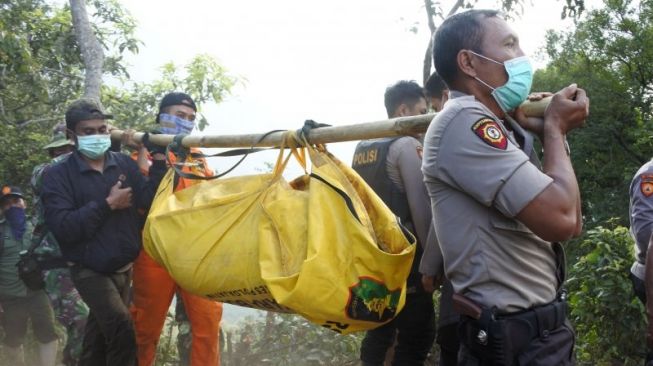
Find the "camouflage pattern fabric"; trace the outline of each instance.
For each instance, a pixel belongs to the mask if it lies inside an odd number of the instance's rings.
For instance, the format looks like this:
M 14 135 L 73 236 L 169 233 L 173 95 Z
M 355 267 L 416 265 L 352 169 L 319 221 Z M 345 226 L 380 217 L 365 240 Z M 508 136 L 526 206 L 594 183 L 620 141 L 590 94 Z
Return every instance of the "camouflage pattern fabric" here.
M 66 366 L 75 366 L 81 354 L 84 330 L 89 311 L 87 306 L 83 301 L 75 288 L 68 268 L 58 268 L 44 271 L 45 289 L 51 302 L 56 319 L 66 330 L 66 342 L 63 352 L 63 361 Z M 69 155 L 65 154 L 54 159 L 50 163 L 39 165 L 33 171 L 31 182 L 32 187 L 36 195 L 35 210 L 35 219 L 33 235 L 33 240 L 40 242 L 35 252 L 40 261 L 47 261 L 61 258 L 61 253 L 53 234 L 48 231 L 44 223 L 43 210 L 38 194 L 40 190 L 42 173 L 47 167 L 60 162 Z
M 85 326 L 89 311 L 88 307 L 82 300 L 72 282 L 68 269 L 53 269 L 45 272 L 45 281 L 46 285 L 45 289 L 50 300 L 57 320 L 66 330 L 66 343 L 63 350 L 63 360 L 65 365 L 69 366 L 76 365 L 82 351 L 82 344 Z

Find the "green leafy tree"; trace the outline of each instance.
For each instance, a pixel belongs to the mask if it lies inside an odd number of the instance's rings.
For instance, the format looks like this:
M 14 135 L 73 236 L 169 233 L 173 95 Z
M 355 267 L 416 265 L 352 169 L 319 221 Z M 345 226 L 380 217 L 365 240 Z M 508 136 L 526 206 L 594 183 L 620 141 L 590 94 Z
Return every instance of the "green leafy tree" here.
M 0 136 L 0 184 L 9 183 L 27 188 L 32 168 L 48 159 L 42 148 L 50 136 L 52 126 L 63 121 L 65 109 L 69 102 L 80 97 L 84 89 L 84 64 L 74 32 L 69 5 L 52 4 L 43 0 L 0 0 L 0 122 L 4 130 Z M 116 0 L 104 1 L 90 1 L 91 27 L 105 53 L 103 73 L 115 77 L 123 83 L 119 86 L 102 86 L 102 101 L 108 111 L 113 112 L 119 127 L 141 128 L 153 120 L 159 99 L 167 92 L 173 90 L 184 90 L 193 95 L 199 106 L 210 101 L 219 102 L 228 94 L 238 79 L 230 74 L 214 59 L 207 55 L 200 55 L 181 68 L 169 63 L 162 67 L 161 79 L 150 83 L 135 83 L 130 81 L 123 58 L 125 52 L 137 52 L 141 42 L 134 38 L 135 21 Z M 207 119 L 200 115 L 200 128 L 206 127 Z
M 152 124 L 158 111 L 158 104 L 160 100 L 166 93 L 174 90 L 183 91 L 191 95 L 200 109 L 198 124 L 199 129 L 203 130 L 208 124 L 206 117 L 201 114 L 201 106 L 208 102 L 220 103 L 230 92 L 232 88 L 242 79 L 232 75 L 212 57 L 204 54 L 195 56 L 190 62 L 180 68 L 171 63 L 165 64 L 162 68 L 162 75 L 160 79 L 150 83 L 134 83 L 127 80 L 120 87 L 110 86 L 105 86 L 103 90 L 103 99 L 107 110 L 111 111 L 120 127 L 144 130 Z
M 580 185 L 586 225 L 593 227 L 615 217 L 622 226 L 628 224 L 628 189 L 630 180 L 637 169 L 653 155 L 653 143 L 651 135 L 653 124 L 651 111 L 653 76 L 653 1 L 605 0 L 602 8 L 588 12 L 586 18 L 578 22 L 574 32 L 550 32 L 547 37 L 546 52 L 551 60 L 546 69 L 536 72 L 533 90 L 547 90 L 556 91 L 574 81 L 586 90 L 591 100 L 590 115 L 585 128 L 570 135 L 573 162 Z
M 0 121 L 21 126 L 30 123 L 55 120 L 61 116 L 67 102 L 78 97 L 82 91 L 84 76 L 80 49 L 75 38 L 69 6 L 52 5 L 42 0 L 1 0 L 0 5 Z M 105 63 L 105 73 L 116 75 L 126 75 L 124 67 L 115 61 L 121 59 L 123 50 L 137 51 L 137 42 L 133 34 L 135 24 L 132 18 L 124 15 L 115 1 L 104 2 L 93 18 L 99 25 L 94 26 L 101 42 L 106 48 L 111 62 Z M 111 16 L 116 12 L 124 16 L 119 17 Z
M 0 5 L 0 120 L 3 130 L 0 136 L 0 181 L 26 187 L 33 167 L 47 159 L 41 148 L 49 138 L 51 127 L 63 119 L 64 109 L 68 102 L 80 95 L 83 84 L 83 65 L 73 31 L 71 14 L 68 6 L 52 5 L 42 0 L 1 0 Z M 104 39 L 104 43 L 133 44 L 133 20 L 128 17 L 113 20 L 102 18 L 103 14 L 119 5 L 114 2 L 107 2 L 103 11 L 94 17 L 102 19 L 100 29 L 111 36 Z M 121 73 L 121 68 L 109 63 L 108 73 Z
M 576 352 L 579 364 L 586 365 L 639 365 L 643 363 L 645 332 L 644 309 L 639 300 L 634 296 L 631 283 L 628 277 L 629 269 L 632 263 L 634 245 L 627 228 L 619 226 L 611 230 L 603 227 L 598 227 L 589 231 L 578 244 L 585 253 L 571 268 L 567 284 L 569 292 L 570 317 L 577 333 Z
M 440 23 L 447 17 L 458 12 L 474 8 L 477 4 L 479 0 L 457 0 L 453 1 L 423 0 L 426 13 L 427 23 L 431 36 L 429 39 L 424 57 L 422 74 L 423 78 L 423 83 L 425 83 L 431 74 L 432 66 L 432 52 L 433 46 L 432 41 L 432 37 Z M 509 17 L 517 16 L 523 13 L 525 2 L 524 0 L 496 0 L 496 6 Z M 577 17 L 583 12 L 585 7 L 584 0 L 564 0 L 561 16 L 564 20 L 567 16 L 573 17 Z M 413 26 L 411 31 L 417 32 L 417 26 Z

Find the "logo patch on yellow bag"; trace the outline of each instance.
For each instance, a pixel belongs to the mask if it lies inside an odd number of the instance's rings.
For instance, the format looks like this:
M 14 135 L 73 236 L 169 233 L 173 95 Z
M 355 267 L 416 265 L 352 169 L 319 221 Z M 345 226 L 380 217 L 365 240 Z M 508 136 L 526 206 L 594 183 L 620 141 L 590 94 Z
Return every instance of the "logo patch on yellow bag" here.
M 653 175 L 649 174 L 643 174 L 641 177 L 640 189 L 643 195 L 647 197 L 653 195 Z
M 394 317 L 396 313 L 401 293 L 401 289 L 389 290 L 385 284 L 379 281 L 369 277 L 359 277 L 359 282 L 349 288 L 349 299 L 346 309 L 348 317 L 358 320 L 377 322 L 384 322 Z
M 489 118 L 483 118 L 478 121 L 472 126 L 472 131 L 486 143 L 491 146 L 499 149 L 504 150 L 507 148 L 507 139 L 501 128 L 496 121 Z

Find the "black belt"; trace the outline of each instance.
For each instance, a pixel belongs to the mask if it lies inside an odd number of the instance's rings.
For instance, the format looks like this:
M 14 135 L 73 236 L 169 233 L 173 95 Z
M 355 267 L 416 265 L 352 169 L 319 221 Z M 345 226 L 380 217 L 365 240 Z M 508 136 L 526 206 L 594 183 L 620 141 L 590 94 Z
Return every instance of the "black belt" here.
M 556 329 L 562 326 L 566 320 L 568 307 L 565 299 L 566 295 L 562 295 L 561 297 L 548 304 L 532 308 L 528 310 L 516 313 L 504 314 L 495 315 L 496 321 L 518 321 L 527 323 L 532 331 L 530 339 L 541 337 L 547 337 L 551 331 Z
M 482 360 L 488 365 L 511 365 L 516 357 L 527 348 L 534 339 L 548 337 L 551 332 L 561 327 L 566 322 L 567 308 L 564 294 L 551 303 L 515 313 L 500 314 L 494 309 L 483 308 L 479 320 L 466 315 L 461 316 L 458 329 L 460 340 L 476 357 Z

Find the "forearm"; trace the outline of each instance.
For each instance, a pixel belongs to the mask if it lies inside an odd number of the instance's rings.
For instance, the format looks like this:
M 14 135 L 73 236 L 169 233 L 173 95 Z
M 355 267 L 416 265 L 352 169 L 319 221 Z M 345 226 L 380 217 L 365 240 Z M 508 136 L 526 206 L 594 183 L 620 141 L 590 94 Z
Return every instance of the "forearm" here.
M 573 168 L 565 146 L 565 137 L 563 133 L 553 128 L 545 128 L 543 139 L 544 154 L 543 169 L 544 173 L 553 178 L 552 187 L 557 197 L 554 208 L 561 214 L 575 222 L 576 232 L 578 227 L 577 222 L 580 217 L 580 199 L 579 188 Z
M 442 254 L 433 225 L 431 225 L 426 243 L 425 243 L 421 261 L 420 260 L 419 272 L 428 276 L 434 276 L 439 278 L 443 277 L 444 273 L 443 257 Z
M 149 170 L 150 165 L 149 154 L 146 148 L 144 147 L 140 147 L 138 151 L 136 162 L 142 172 L 148 172 Z
M 139 174 L 139 189 L 137 192 L 137 206 L 148 211 L 160 183 L 167 170 L 164 160 L 158 160 L 154 159 L 149 169 L 149 174 L 147 178 L 143 177 Z
M 429 227 L 432 220 L 432 215 L 430 205 L 426 202 L 430 202 L 428 195 L 418 194 L 411 194 L 412 198 L 409 197 L 411 216 L 415 230 L 415 234 L 419 240 L 420 245 L 424 248 L 428 241 Z

